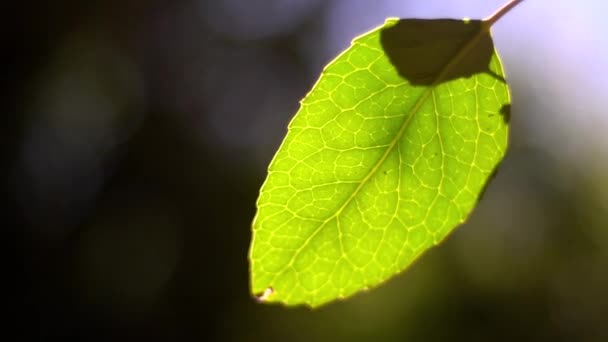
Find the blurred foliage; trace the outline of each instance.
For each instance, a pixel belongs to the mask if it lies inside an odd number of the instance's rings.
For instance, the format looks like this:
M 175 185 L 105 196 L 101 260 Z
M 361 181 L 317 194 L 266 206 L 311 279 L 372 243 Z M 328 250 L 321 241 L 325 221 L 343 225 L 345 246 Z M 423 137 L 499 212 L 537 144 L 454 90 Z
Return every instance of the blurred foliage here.
M 51 2 L 10 2 L 4 26 L 4 115 L 1 149 L 5 157 L 6 249 L 7 312 L 11 317 L 5 335 L 20 339 L 76 341 L 189 340 L 281 341 L 340 340 L 497 340 L 606 341 L 608 241 L 607 146 L 592 129 L 604 127 L 598 100 L 581 109 L 565 95 L 577 79 L 583 88 L 576 99 L 601 98 L 602 84 L 581 82 L 586 74 L 574 72 L 579 66 L 555 53 L 564 41 L 548 40 L 548 33 L 577 46 L 567 46 L 581 55 L 591 43 L 595 52 L 601 52 L 601 23 L 591 32 L 582 20 L 577 27 L 579 40 L 543 30 L 553 25 L 549 15 L 545 26 L 531 20 L 525 35 L 504 33 L 523 29 L 506 21 L 495 35 L 513 91 L 511 146 L 506 159 L 470 221 L 404 273 L 372 292 L 313 311 L 260 305 L 249 297 L 247 254 L 254 203 L 268 163 L 301 99 L 329 58 L 344 46 L 328 45 L 336 8 L 348 8 L 343 1 L 265 0 L 257 4 L 256 19 L 235 30 L 247 8 L 234 1 L 222 2 L 230 11 L 208 1 L 61 1 Z M 544 3 L 531 1 L 518 8 L 517 16 L 528 18 Z M 419 12 L 414 2 L 406 2 L 398 16 Z M 524 50 L 509 49 L 514 40 L 532 42 Z M 484 16 L 501 2 L 484 2 Z M 449 2 L 432 1 L 430 9 Z M 573 14 L 579 3 L 565 7 Z M 585 6 L 605 6 L 590 0 Z M 290 21 L 272 19 L 292 16 Z M 554 55 L 543 58 L 545 49 Z M 533 119 L 544 118 L 541 126 Z

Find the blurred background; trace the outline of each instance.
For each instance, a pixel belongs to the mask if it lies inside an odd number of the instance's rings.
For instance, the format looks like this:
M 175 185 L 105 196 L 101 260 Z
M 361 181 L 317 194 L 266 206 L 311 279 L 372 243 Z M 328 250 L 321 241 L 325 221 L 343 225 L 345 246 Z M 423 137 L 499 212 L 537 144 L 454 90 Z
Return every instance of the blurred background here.
M 604 1 L 527 0 L 498 22 L 492 31 L 512 88 L 511 145 L 504 163 L 469 221 L 407 271 L 370 292 L 314 310 L 256 304 L 249 295 L 247 253 L 256 198 L 268 164 L 285 133 L 288 122 L 323 67 L 357 35 L 383 23 L 386 17 L 451 18 L 482 18 L 495 11 L 505 0 L 281 0 L 87 1 L 14 1 L 5 6 L 2 43 L 3 121 L 2 130 L 4 217 L 5 285 L 3 306 L 9 318 L 3 335 L 38 341 L 456 341 L 608 341 L 608 124 L 604 101 L 608 88 L 608 3 Z

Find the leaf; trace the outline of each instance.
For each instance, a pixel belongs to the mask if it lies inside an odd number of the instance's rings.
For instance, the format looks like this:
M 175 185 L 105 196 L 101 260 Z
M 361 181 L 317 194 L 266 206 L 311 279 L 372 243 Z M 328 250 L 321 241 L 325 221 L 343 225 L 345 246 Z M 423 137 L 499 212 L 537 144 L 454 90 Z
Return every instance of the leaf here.
M 503 71 L 485 22 L 475 20 L 450 20 L 388 19 L 384 25 L 355 39 L 350 47 L 327 66 L 290 124 L 288 133 L 270 165 L 267 178 L 261 189 L 249 255 L 251 271 L 251 291 L 265 301 L 292 305 L 303 304 L 314 307 L 377 285 L 409 266 L 420 254 L 441 241 L 470 214 L 490 177 L 503 157 L 507 148 L 509 94 Z

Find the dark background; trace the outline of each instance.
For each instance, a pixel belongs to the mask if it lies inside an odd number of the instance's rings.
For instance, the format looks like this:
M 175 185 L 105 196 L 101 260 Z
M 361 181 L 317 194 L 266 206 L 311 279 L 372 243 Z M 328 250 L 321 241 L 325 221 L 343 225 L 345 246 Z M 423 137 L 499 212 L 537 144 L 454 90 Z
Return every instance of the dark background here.
M 385 16 L 483 17 L 498 7 L 502 1 L 377 1 L 316 0 L 216 1 L 10 1 L 2 19 L 3 112 L 2 139 L 5 222 L 4 306 L 8 329 L 2 334 L 19 340 L 52 341 L 186 341 L 197 340 L 272 341 L 404 341 L 464 340 L 603 341 L 608 340 L 608 220 L 606 118 L 601 95 L 606 93 L 605 25 L 593 13 L 606 13 L 606 4 L 592 1 L 567 6 L 567 2 L 526 1 L 496 26 L 495 37 L 513 92 L 511 145 L 506 159 L 471 219 L 438 247 L 425 254 L 412 268 L 372 291 L 315 310 L 259 305 L 249 297 L 247 253 L 256 198 L 268 164 L 303 96 L 313 84 L 323 65 L 348 44 L 350 38 L 382 23 Z

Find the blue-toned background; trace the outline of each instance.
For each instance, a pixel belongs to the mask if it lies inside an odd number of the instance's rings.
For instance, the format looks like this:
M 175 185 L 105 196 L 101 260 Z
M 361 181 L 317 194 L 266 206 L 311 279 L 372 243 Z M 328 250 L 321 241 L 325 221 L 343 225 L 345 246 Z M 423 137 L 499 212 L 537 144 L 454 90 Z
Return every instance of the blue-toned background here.
M 247 252 L 256 197 L 269 162 L 302 98 L 314 83 L 323 66 L 348 45 L 352 38 L 384 22 L 385 17 L 454 18 L 483 18 L 501 6 L 502 0 L 366 0 L 82 1 L 60 0 L 52 2 L 13 1 L 2 20 L 3 116 L 0 149 L 3 153 L 4 251 L 9 251 L 2 277 L 9 288 L 3 292 L 9 328 L 3 335 L 38 341 L 518 341 L 608 341 L 608 128 L 606 101 L 608 90 L 608 3 L 604 1 L 526 0 L 496 24 L 492 31 L 512 89 L 511 145 L 506 159 L 469 222 L 456 230 L 443 244 L 424 255 L 412 268 L 368 293 L 312 311 L 256 304 L 249 296 Z

